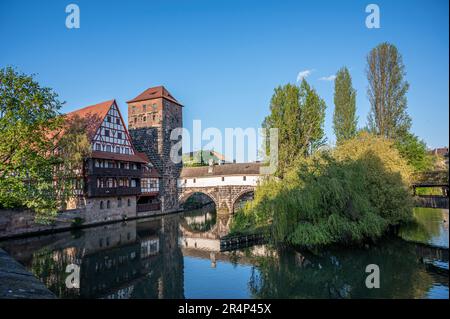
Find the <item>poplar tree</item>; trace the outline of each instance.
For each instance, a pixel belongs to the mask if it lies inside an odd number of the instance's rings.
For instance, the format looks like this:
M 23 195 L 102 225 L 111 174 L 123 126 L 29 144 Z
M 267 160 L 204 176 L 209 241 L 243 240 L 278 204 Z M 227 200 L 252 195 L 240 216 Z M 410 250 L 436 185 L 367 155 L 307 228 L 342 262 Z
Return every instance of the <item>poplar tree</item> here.
M 286 171 L 294 162 L 300 156 L 307 156 L 311 154 L 325 142 L 323 129 L 326 105 L 314 89 L 310 87 L 304 79 L 299 86 L 291 84 L 277 87 L 272 97 L 270 105 L 270 114 L 265 119 L 263 123 L 263 127 L 268 128 L 278 128 L 278 166 L 277 175 L 282 177 Z
M 336 138 L 338 144 L 347 139 L 354 137 L 357 131 L 356 103 L 356 92 L 352 85 L 352 81 L 351 76 L 347 68 L 343 67 L 336 74 L 334 94 L 334 101 L 335 107 L 333 117 L 333 126 Z
M 370 51 L 367 60 L 367 76 L 369 84 L 368 89 L 368 96 L 371 106 L 368 119 L 370 131 L 388 138 L 397 139 L 408 133 L 411 125 L 411 120 L 406 110 L 407 106 L 407 99 L 406 94 L 409 87 L 408 81 L 404 80 L 405 73 L 405 69 L 401 55 L 393 44 L 386 43 L 382 43 Z

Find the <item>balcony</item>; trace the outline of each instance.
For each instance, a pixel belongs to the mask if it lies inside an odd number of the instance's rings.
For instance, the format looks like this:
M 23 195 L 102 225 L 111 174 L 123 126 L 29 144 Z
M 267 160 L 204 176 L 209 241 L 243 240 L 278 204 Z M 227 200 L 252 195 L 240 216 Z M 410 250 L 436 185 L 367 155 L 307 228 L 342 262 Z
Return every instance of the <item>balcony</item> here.
M 90 170 L 89 174 L 92 175 L 101 176 L 122 177 L 141 177 L 143 173 L 143 169 L 134 169 L 136 170 L 131 169 L 115 168 L 106 168 L 94 167 Z
M 111 196 L 120 196 L 137 195 L 141 192 L 141 188 L 139 187 L 117 187 L 115 188 L 93 188 L 89 190 L 88 194 L 90 197 Z

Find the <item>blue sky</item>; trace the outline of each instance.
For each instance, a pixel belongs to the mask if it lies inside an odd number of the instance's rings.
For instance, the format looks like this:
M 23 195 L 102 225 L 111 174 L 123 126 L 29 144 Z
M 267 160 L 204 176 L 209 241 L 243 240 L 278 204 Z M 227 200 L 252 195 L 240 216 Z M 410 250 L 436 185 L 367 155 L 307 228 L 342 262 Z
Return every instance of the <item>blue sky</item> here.
M 341 66 L 347 66 L 350 70 L 357 93 L 357 111 L 360 126 L 365 126 L 369 107 L 366 92 L 365 59 L 369 51 L 379 43 L 387 41 L 395 44 L 403 56 L 410 88 L 408 95 L 408 111 L 413 119 L 412 131 L 423 138 L 430 147 L 448 146 L 449 120 L 449 9 L 447 0 L 399 1 L 311 1 L 213 0 L 109 1 L 91 0 L 74 1 L 56 0 L 36 1 L 0 0 L 0 66 L 11 65 L 26 73 L 35 73 L 42 84 L 52 87 L 66 103 L 64 112 L 116 97 L 124 116 L 126 116 L 126 101 L 150 86 L 165 85 L 171 93 L 185 105 L 183 116 L 185 128 L 191 129 L 193 119 L 201 119 L 203 128 L 216 127 L 222 130 L 227 127 L 259 127 L 269 108 L 269 102 L 275 86 L 296 82 L 299 71 L 312 70 L 307 79 L 327 103 L 327 112 L 325 126 L 326 134 L 331 144 L 335 139 L 332 129 L 333 95 L 333 82 L 319 79 L 333 75 Z M 381 29 L 367 29 L 365 6 L 370 3 L 378 4 L 381 11 Z M 67 29 L 65 7 L 71 3 L 79 5 L 81 16 L 81 29 Z

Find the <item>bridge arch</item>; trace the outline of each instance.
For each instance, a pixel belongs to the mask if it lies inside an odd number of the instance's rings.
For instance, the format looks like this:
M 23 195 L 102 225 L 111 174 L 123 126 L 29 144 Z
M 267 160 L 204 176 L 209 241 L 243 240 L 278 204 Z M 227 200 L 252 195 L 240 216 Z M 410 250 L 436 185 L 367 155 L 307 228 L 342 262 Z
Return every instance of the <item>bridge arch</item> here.
M 250 187 L 245 189 L 244 189 L 237 194 L 232 200 L 231 205 L 231 213 L 234 214 L 235 212 L 236 205 L 241 198 L 245 195 L 253 194 L 254 196 L 255 189 L 254 187 Z
M 195 194 L 201 194 L 209 197 L 214 203 L 217 210 L 219 206 L 219 202 L 216 195 L 206 190 L 200 189 L 193 189 L 191 190 L 184 191 L 180 194 L 179 199 L 179 204 L 182 205 L 192 196 Z

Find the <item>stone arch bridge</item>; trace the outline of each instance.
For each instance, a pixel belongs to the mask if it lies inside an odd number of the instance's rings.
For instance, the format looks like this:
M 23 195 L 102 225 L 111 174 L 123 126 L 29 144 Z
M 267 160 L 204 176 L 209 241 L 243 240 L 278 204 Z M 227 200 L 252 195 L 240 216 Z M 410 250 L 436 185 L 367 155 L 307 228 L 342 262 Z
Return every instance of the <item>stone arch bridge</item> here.
M 183 168 L 178 182 L 179 194 L 179 202 L 181 206 L 188 198 L 194 194 L 199 193 L 205 194 L 215 203 L 218 214 L 233 214 L 235 205 L 242 197 L 254 191 L 262 176 L 260 172 L 261 163 L 235 163 L 231 164 L 225 164 Z

